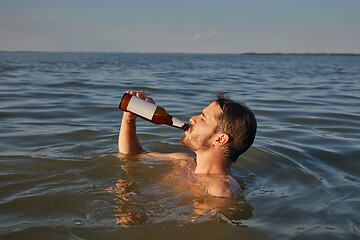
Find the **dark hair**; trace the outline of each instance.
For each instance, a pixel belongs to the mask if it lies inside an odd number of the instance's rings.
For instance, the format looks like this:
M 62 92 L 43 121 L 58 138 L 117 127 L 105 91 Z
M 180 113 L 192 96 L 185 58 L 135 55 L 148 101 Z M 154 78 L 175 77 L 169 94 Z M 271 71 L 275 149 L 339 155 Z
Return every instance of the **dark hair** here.
M 255 138 L 256 133 L 257 125 L 256 119 L 253 113 L 248 107 L 241 103 L 231 100 L 229 95 L 225 92 L 218 92 L 215 102 L 219 105 L 223 112 L 223 114 L 219 116 L 217 130 L 217 132 L 223 132 L 229 136 L 229 142 L 225 151 L 225 155 L 234 163 L 240 155 L 248 150 L 253 143 Z

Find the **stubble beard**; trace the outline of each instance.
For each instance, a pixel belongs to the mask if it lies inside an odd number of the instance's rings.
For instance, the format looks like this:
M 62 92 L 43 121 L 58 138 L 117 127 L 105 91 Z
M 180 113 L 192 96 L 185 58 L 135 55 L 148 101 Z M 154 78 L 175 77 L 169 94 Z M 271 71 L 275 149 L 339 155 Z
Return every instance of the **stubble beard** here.
M 209 141 L 212 138 L 213 134 L 214 133 L 212 133 L 205 136 L 196 135 L 192 137 L 186 135 L 181 138 L 180 143 L 182 146 L 190 150 L 195 152 L 196 151 L 202 150 L 203 151 L 209 149 L 211 145 Z

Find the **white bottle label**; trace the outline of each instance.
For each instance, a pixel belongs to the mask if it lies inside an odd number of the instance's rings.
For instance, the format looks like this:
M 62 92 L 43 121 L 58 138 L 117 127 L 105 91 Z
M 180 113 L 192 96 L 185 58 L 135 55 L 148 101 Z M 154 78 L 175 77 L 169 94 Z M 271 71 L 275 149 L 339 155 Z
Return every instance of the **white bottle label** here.
M 185 123 L 178 119 L 174 117 L 172 118 L 173 124 L 173 125 L 178 127 L 181 128 Z
M 148 102 L 139 98 L 133 96 L 130 100 L 128 106 L 127 105 L 127 110 L 145 118 L 151 120 L 154 114 L 157 107 L 155 104 Z

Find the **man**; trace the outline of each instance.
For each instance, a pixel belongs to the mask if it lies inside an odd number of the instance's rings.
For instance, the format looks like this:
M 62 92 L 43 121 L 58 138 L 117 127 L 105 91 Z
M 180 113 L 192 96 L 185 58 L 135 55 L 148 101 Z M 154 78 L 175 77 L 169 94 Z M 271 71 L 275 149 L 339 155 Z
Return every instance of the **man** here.
M 196 176 L 200 176 L 207 181 L 206 190 L 208 194 L 219 197 L 227 197 L 236 196 L 241 193 L 241 189 L 239 185 L 230 175 L 231 166 L 241 154 L 245 152 L 252 144 L 255 138 L 257 125 L 255 117 L 251 110 L 245 106 L 232 100 L 223 93 L 219 93 L 216 100 L 203 109 L 199 115 L 190 118 L 190 128 L 186 131 L 184 136 L 181 140 L 181 145 L 187 148 L 195 153 L 196 159 L 184 153 L 158 153 L 156 152 L 146 153 L 146 157 L 179 160 L 186 160 L 194 163 L 192 171 Z M 118 145 L 120 154 L 141 154 L 144 152 L 136 133 L 136 116 L 129 112 L 124 112 L 119 135 Z M 143 91 L 130 92 L 130 94 L 148 101 L 154 102 L 151 98 L 147 98 Z

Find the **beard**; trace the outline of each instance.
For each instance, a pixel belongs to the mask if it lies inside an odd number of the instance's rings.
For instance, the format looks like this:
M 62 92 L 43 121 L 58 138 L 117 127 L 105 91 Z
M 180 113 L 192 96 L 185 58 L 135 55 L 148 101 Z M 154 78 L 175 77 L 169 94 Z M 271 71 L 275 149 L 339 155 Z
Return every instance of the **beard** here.
M 199 135 L 195 135 L 191 136 L 192 135 L 186 136 L 186 135 L 181 138 L 180 143 L 182 146 L 192 151 L 197 151 L 201 150 L 201 151 L 209 149 L 211 145 L 209 141 L 212 137 L 214 133 L 210 133 L 210 134 L 203 136 Z

